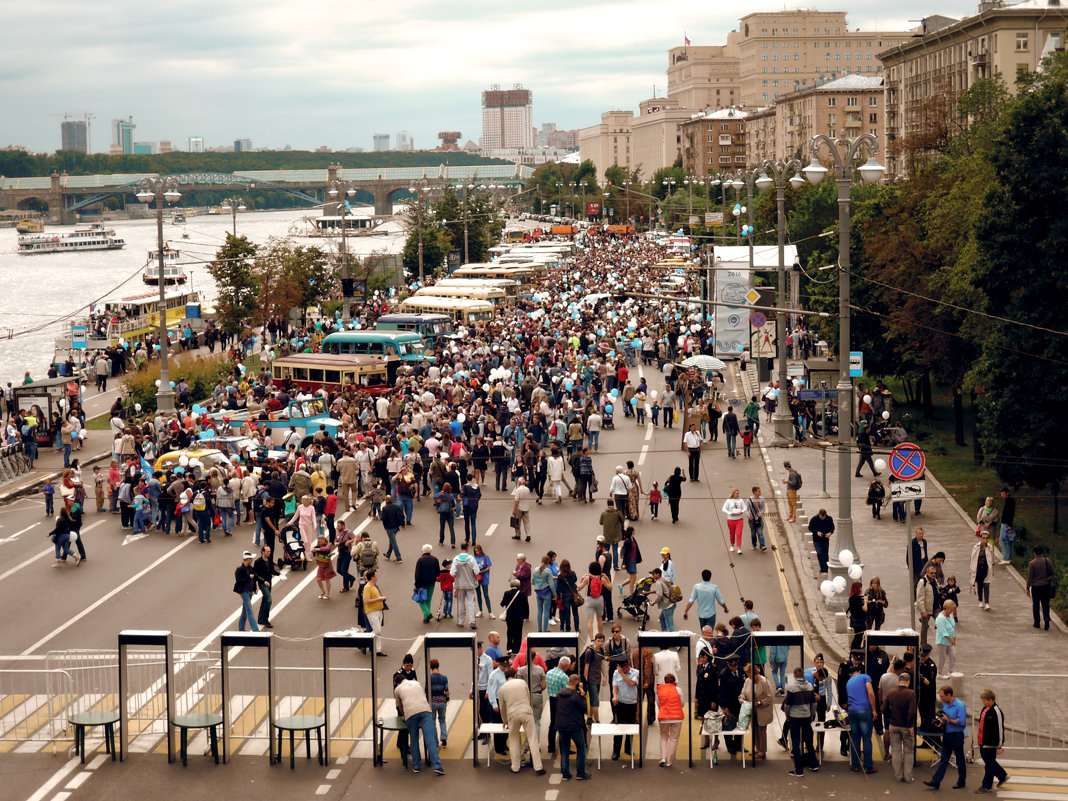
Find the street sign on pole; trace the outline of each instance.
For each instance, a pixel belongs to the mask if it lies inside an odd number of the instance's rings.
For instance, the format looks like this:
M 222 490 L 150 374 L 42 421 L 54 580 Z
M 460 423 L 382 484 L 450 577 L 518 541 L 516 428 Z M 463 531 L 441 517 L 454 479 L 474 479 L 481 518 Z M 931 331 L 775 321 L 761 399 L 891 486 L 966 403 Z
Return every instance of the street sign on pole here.
M 892 475 L 901 481 L 909 482 L 921 479 L 924 474 L 925 466 L 925 458 L 923 452 L 913 443 L 902 443 L 894 448 L 890 454 L 889 467 Z
M 761 312 L 754 312 L 751 317 L 751 323 L 754 328 L 761 328 L 767 322 L 767 318 L 765 314 Z
M 71 348 L 87 349 L 87 326 L 83 325 L 71 325 Z
M 798 389 L 795 395 L 801 400 L 820 400 L 824 399 L 837 400 L 838 394 L 838 390 L 804 389 Z
M 863 353 L 858 351 L 859 352 L 850 352 L 849 357 L 849 373 L 850 377 L 861 377 L 863 374 Z
M 753 358 L 774 358 L 776 354 L 776 350 L 775 339 L 776 335 L 775 324 L 773 321 L 768 321 L 761 327 L 751 333 L 751 346 L 750 351 Z
M 923 479 L 916 481 L 901 481 L 891 482 L 890 487 L 890 496 L 892 502 L 904 502 L 910 500 L 917 500 L 926 498 L 926 483 Z

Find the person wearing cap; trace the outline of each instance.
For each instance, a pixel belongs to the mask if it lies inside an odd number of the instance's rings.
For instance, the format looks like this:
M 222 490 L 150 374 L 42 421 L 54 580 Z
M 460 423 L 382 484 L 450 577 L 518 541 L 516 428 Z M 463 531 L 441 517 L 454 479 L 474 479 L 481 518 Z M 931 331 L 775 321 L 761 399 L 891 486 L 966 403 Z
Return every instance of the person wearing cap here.
M 245 631 L 246 621 L 250 630 L 256 632 L 260 631 L 252 609 L 251 600 L 255 587 L 256 580 L 252 565 L 256 555 L 248 551 L 244 551 L 242 555 L 242 561 L 235 571 L 235 581 L 233 591 L 241 597 L 242 608 L 239 620 L 239 631 Z
M 669 547 L 663 547 L 660 552 L 662 563 L 660 567 L 661 574 L 665 580 L 671 584 L 675 583 L 676 574 L 674 565 L 671 559 L 671 552 Z
M 730 730 L 736 727 L 741 707 L 740 696 L 745 682 L 745 678 L 740 669 L 740 661 L 737 653 L 730 653 L 725 660 L 726 664 L 720 671 L 718 676 L 717 697 L 720 709 L 734 720 L 729 722 L 724 721 L 724 730 Z M 724 741 L 731 759 L 735 759 L 737 754 L 743 746 L 743 738 L 739 736 L 725 736 Z
M 932 658 L 933 646 L 929 644 L 923 644 L 920 648 L 920 655 L 916 670 L 918 676 L 916 689 L 918 700 L 918 709 L 921 729 L 930 731 L 931 727 L 927 725 L 933 720 L 935 711 L 937 691 L 937 665 Z

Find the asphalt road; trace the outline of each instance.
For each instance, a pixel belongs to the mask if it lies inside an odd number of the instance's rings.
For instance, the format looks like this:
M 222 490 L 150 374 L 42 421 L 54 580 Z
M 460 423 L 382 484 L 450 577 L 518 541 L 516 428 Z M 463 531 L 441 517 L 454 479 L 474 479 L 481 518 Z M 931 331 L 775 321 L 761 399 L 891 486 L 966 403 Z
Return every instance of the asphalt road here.
M 164 629 L 174 633 L 176 650 L 199 652 L 208 660 L 217 652 L 219 632 L 236 629 L 238 598 L 232 591 L 233 571 L 252 539 L 252 527 L 242 525 L 230 539 L 216 532 L 211 544 L 155 534 L 135 540 L 119 530 L 118 516 L 88 512 L 83 528 L 88 558 L 81 566 L 55 569 L 42 500 L 28 497 L 0 508 L 0 595 L 8 612 L 0 625 L 2 697 L 19 677 L 6 671 L 43 663 L 32 658 L 73 649 L 114 649 L 120 629 Z M 579 798 L 627 789 L 627 764 L 608 761 L 590 784 L 559 783 L 559 774 L 538 778 L 527 772 L 522 785 L 502 767 L 473 769 L 465 741 L 470 734 L 470 664 L 457 652 L 435 652 L 451 682 L 450 716 L 456 728 L 443 755 L 448 778 L 405 775 L 391 747 L 384 769 L 372 768 L 367 745 L 335 741 L 330 756 L 344 759 L 324 769 L 298 755 L 296 770 L 267 767 L 265 739 L 239 737 L 230 765 L 216 767 L 204 755 L 204 739 L 193 739 L 189 768 L 167 764 L 165 742 L 149 733 L 132 742 L 130 760 L 121 766 L 91 755 L 88 769 L 67 758 L 71 735 L 59 740 L 55 757 L 49 744 L 40 741 L 15 749 L 0 739 L 0 773 L 8 783 L 4 797 L 34 801 L 134 797 L 156 789 L 161 781 L 180 781 L 184 798 L 232 798 L 351 797 L 369 790 L 378 793 L 421 785 L 452 798 L 468 794 L 472 780 L 492 791 L 549 799 L 553 790 Z M 665 503 L 656 522 L 645 507 L 636 531 L 644 558 L 641 575 L 655 567 L 661 547 L 670 546 L 679 582 L 686 593 L 708 566 L 733 614 L 741 612 L 741 597 L 752 599 L 766 629 L 799 627 L 777 553 L 748 550 L 731 558 L 721 506 L 730 489 L 768 485 L 759 458 L 727 460 L 722 440 L 705 448 L 700 483 L 685 483 L 680 525 L 673 526 Z M 534 565 L 550 547 L 581 571 L 592 556 L 607 486 L 615 465 L 634 459 L 647 486 L 687 462 L 680 446 L 681 431 L 641 426 L 617 413 L 615 430 L 603 432 L 595 466 L 602 488 L 596 505 L 547 503 L 533 510 L 533 542 L 520 544 L 509 539 L 510 498 L 486 486 L 479 516 L 480 540 L 494 563 L 490 593 L 496 607 L 520 549 Z M 298 706 L 321 691 L 321 634 L 355 626 L 352 595 L 339 595 L 340 579 L 335 579 L 332 600 L 320 601 L 312 574 L 297 573 L 275 584 L 274 605 L 275 666 L 283 668 L 274 692 Z M 643 771 L 661 793 L 691 787 L 694 780 L 725 781 L 754 798 L 779 797 L 784 788 L 823 794 L 833 783 L 835 791 L 915 795 L 914 786 L 894 785 L 891 775 L 855 776 L 839 761 L 801 783 L 784 776 L 791 764 L 773 743 L 767 764 L 746 772 L 724 759 L 712 777 L 706 760 L 688 770 L 684 753 L 672 770 L 657 770 L 655 729 Z M 437 518 L 427 500 L 416 506 L 414 527 L 401 533 L 404 564 L 383 563 L 379 586 L 390 599 L 385 628 L 387 659 L 379 660 L 379 693 L 389 698 L 391 676 L 406 651 L 418 649 L 427 631 L 457 632 L 453 620 L 424 624 L 411 596 L 413 565 L 423 543 L 433 543 L 439 559 L 454 553 L 437 545 Z M 367 694 L 367 672 L 351 671 L 332 687 L 332 693 L 355 700 Z M 247 666 L 248 699 L 263 691 L 253 668 L 259 656 L 249 651 L 238 655 L 238 663 Z M 371 710 L 343 711 L 352 732 L 362 732 Z M 347 668 L 367 668 L 370 659 L 359 654 L 339 660 Z M 504 626 L 485 617 L 478 619 L 478 638 Z M 683 622 L 681 606 L 675 616 L 676 628 L 697 630 L 696 618 Z M 368 518 L 360 507 L 346 521 L 357 528 Z M 376 520 L 368 528 L 384 548 L 386 536 Z M 624 634 L 634 639 L 638 627 L 628 616 L 623 622 Z M 0 729 L 14 716 L 11 705 L 1 708 Z M 663 388 L 658 373 L 646 373 L 652 387 Z M 178 672 L 200 671 L 197 661 Z M 254 714 L 247 733 L 257 731 Z

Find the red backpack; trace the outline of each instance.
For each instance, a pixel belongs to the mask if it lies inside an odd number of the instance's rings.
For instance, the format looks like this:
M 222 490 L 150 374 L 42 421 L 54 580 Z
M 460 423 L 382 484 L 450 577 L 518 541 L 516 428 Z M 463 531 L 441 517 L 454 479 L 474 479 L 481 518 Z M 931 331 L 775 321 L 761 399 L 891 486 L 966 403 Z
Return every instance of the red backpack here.
M 592 598 L 597 598 L 601 596 L 602 592 L 602 580 L 600 576 L 591 576 L 588 588 L 588 595 Z

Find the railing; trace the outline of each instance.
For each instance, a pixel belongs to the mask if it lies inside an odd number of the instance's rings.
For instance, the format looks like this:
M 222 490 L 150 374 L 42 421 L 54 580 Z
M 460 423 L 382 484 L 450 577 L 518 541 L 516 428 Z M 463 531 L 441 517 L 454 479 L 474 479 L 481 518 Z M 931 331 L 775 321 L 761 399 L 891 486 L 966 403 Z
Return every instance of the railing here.
M 73 688 L 70 675 L 59 669 L 49 668 L 45 657 L 0 657 L 0 662 L 19 665 L 15 667 L 0 669 L 0 753 L 47 751 L 50 743 L 52 754 L 56 753 L 56 741 L 67 727 L 63 711 L 73 697 Z
M 968 709 L 972 722 L 969 728 L 973 750 L 978 747 L 978 720 L 983 708 L 981 692 L 989 688 L 995 693 L 996 702 L 1004 714 L 1005 728 L 1002 747 L 1006 750 L 1021 751 L 1055 751 L 1068 752 L 1068 694 L 1064 691 L 1068 683 L 1068 674 L 1040 674 L 976 673 L 970 681 L 971 697 Z

